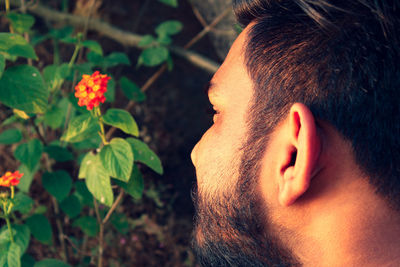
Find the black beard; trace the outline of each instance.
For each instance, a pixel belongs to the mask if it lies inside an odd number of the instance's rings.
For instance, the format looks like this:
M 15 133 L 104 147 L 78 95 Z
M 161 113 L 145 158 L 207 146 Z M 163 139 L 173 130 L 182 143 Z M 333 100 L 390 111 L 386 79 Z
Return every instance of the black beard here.
M 244 152 L 238 182 L 234 189 L 221 196 L 212 196 L 206 192 L 199 191 L 195 188 L 192 192 L 192 198 L 196 207 L 195 226 L 192 243 L 198 261 L 203 267 L 222 266 L 236 266 L 240 267 L 255 266 L 302 266 L 295 259 L 290 251 L 283 245 L 269 225 L 265 206 L 261 200 L 261 195 L 257 189 L 257 183 L 258 171 L 257 160 L 263 151 L 255 151 L 247 147 Z

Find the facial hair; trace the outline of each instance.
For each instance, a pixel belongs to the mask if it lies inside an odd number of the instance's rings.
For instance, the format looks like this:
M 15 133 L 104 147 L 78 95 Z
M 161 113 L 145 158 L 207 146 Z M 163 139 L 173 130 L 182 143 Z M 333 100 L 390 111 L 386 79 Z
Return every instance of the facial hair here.
M 201 188 L 194 188 L 192 195 L 196 210 L 195 221 L 195 229 L 193 235 L 192 245 L 198 261 L 203 267 L 222 266 L 256 266 L 302 266 L 295 259 L 290 251 L 281 242 L 269 223 L 265 205 L 258 190 L 258 185 L 259 163 L 264 150 L 249 141 L 242 155 L 238 182 L 231 191 L 227 190 L 220 194 L 212 194 Z

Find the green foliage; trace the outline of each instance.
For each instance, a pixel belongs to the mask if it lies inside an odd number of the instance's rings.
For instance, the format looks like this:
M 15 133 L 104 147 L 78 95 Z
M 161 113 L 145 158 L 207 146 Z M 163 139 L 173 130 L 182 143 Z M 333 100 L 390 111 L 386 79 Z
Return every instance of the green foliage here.
M 49 145 L 44 148 L 44 152 L 46 152 L 49 156 L 51 158 L 57 161 L 58 162 L 64 162 L 68 161 L 73 160 L 73 155 L 67 148 L 55 145 Z
M 14 201 L 14 205 L 13 210 L 16 211 L 17 211 L 23 214 L 27 214 L 32 210 L 34 202 L 31 197 L 30 197 L 26 194 L 22 192 L 18 192 L 15 197 Z
M 40 160 L 43 149 L 43 146 L 41 142 L 37 139 L 33 139 L 27 143 L 23 143 L 19 145 L 16 149 L 14 153 L 14 157 L 20 161 L 23 164 L 32 172 L 36 167 Z
M 113 138 L 110 143 L 102 148 L 100 155 L 101 162 L 103 166 L 109 175 L 123 181 L 128 181 L 131 175 L 134 157 L 130 146 L 128 142 L 123 139 L 119 138 Z
M 178 0 L 160 0 L 158 1 L 165 4 L 176 8 L 178 5 Z
M 39 71 L 34 67 L 27 65 L 19 65 L 21 66 L 16 66 L 6 69 L 0 81 L 0 101 L 7 106 L 21 110 L 30 113 L 44 113 L 47 108 L 47 100 L 50 92 L 47 89 Z
M 108 111 L 107 112 L 103 118 L 104 123 L 108 125 L 116 127 L 120 129 L 124 132 L 131 135 L 136 136 L 140 135 L 139 134 L 138 126 L 130 113 L 124 110 L 120 109 L 108 109 Z
M 42 182 L 43 186 L 46 190 L 49 193 L 53 196 L 60 202 L 64 200 L 68 195 L 72 187 L 72 180 L 68 173 L 64 171 L 56 171 L 51 173 L 47 172 L 43 174 L 42 178 Z
M 72 143 L 77 142 L 83 141 L 86 139 L 88 139 L 99 131 L 99 126 L 96 121 L 97 120 L 88 113 L 77 116 L 70 121 L 67 131 L 62 138 L 61 136 L 61 140 Z
M 89 152 L 82 161 L 81 166 L 79 172 L 79 178 L 85 178 L 86 185 L 88 189 L 97 200 L 104 205 L 111 206 L 113 202 L 114 197 L 111 186 L 110 177 L 107 171 L 103 166 L 99 155 L 95 155 L 91 152 Z
M 44 244 L 51 244 L 52 240 L 52 228 L 49 221 L 48 220 L 44 215 L 40 214 L 36 214 L 26 219 L 26 224 L 29 228 L 33 237 L 37 239 L 39 241 Z
M 130 195 L 135 199 L 141 199 L 142 197 L 143 192 L 144 188 L 144 184 L 142 175 L 136 165 L 134 165 L 131 175 L 128 182 L 126 183 L 121 181 L 115 180 L 115 183 L 120 186 Z
M 33 48 L 21 35 L 17 34 L 1 32 L 0 35 L 0 54 L 4 55 L 6 59 L 14 60 L 18 57 L 21 57 L 33 59 L 37 59 L 37 56 Z
M 163 170 L 161 162 L 157 155 L 148 147 L 148 145 L 137 139 L 131 138 L 127 138 L 126 140 L 128 141 L 131 146 L 136 161 L 140 162 L 146 165 L 152 169 L 156 172 L 162 175 L 163 171 Z
M 87 216 L 83 216 L 74 221 L 73 226 L 79 227 L 86 235 L 94 237 L 95 236 L 96 236 L 99 230 L 99 227 L 97 221 L 94 217 Z
M 120 88 L 121 88 L 125 96 L 130 100 L 137 102 L 141 102 L 145 100 L 146 98 L 146 96 L 135 83 L 128 79 L 127 77 L 123 76 L 119 81 Z
M 1 133 L 0 134 L 0 144 L 4 144 L 8 145 L 20 142 L 22 139 L 22 134 L 20 130 L 18 129 L 10 129 L 6 130 Z
M 59 260 L 55 259 L 45 259 L 35 263 L 36 264 L 32 267 L 71 267 L 71 266 Z
M 61 210 L 71 218 L 74 218 L 80 214 L 82 210 L 82 206 L 80 201 L 78 197 L 75 195 L 70 195 L 61 202 L 60 205 Z
M 7 18 L 9 19 L 13 28 L 16 32 L 21 34 L 27 32 L 28 32 L 35 22 L 35 18 L 33 16 L 26 14 L 20 14 L 15 12 L 11 12 L 7 14 Z
M 153 67 L 159 65 L 167 60 L 169 53 L 168 49 L 165 47 L 159 46 L 161 47 L 151 47 L 144 50 L 142 52 L 139 58 L 138 63 L 140 65 L 144 65 L 149 67 Z

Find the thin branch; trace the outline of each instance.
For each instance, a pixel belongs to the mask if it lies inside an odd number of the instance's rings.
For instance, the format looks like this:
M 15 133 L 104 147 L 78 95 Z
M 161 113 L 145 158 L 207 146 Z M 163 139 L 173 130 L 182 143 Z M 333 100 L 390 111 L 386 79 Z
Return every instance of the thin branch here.
M 122 30 L 103 21 L 98 19 L 91 19 L 88 25 L 88 29 L 96 31 L 120 43 L 125 46 L 138 47 L 138 44 L 142 37 L 142 36 L 134 33 Z M 87 19 L 86 17 L 78 16 L 56 11 L 39 4 L 27 5 L 26 7 L 31 13 L 50 21 L 55 21 L 58 23 L 63 23 L 77 27 L 81 27 L 85 25 Z M 192 52 L 181 50 L 181 53 L 177 54 L 191 63 L 201 68 L 210 73 L 214 73 L 218 68 L 219 64 L 195 52 Z M 17 0 L 10 0 L 11 4 L 15 6 L 20 6 L 19 1 Z M 171 49 L 171 52 L 175 53 L 176 49 Z M 2 3 L 5 0 L 0 0 Z
M 117 207 L 119 205 L 123 198 L 124 194 L 124 192 L 122 188 L 121 187 L 121 191 L 118 196 L 116 200 L 113 204 L 105 217 L 102 222 L 103 225 L 106 224 L 112 214 Z

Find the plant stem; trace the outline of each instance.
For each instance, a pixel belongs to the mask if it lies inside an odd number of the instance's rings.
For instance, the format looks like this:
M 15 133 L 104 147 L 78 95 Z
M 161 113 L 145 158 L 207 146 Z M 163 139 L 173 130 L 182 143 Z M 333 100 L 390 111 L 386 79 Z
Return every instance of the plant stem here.
M 100 108 L 99 107 L 95 107 L 94 110 L 94 115 L 97 117 L 100 128 L 100 130 L 99 134 L 102 140 L 103 144 L 104 145 L 110 144 L 109 143 L 107 140 L 106 133 L 105 135 L 104 125 L 102 117 Z
M 10 10 L 10 2 L 9 0 L 5 0 L 5 6 L 7 15 L 8 14 Z M 9 25 L 10 33 L 14 33 L 14 31 L 11 25 L 11 24 Z
M 71 70 L 73 65 L 74 64 L 79 52 L 81 48 L 80 41 L 79 37 L 78 39 L 78 44 L 76 44 L 73 54 L 70 61 L 68 65 L 68 69 Z
M 103 250 L 104 236 L 104 226 L 102 220 L 100 216 L 98 204 L 96 199 L 92 199 L 94 200 L 94 204 L 96 216 L 99 226 L 99 243 L 98 254 L 99 252 L 98 259 L 98 267 L 102 267 Z
M 11 244 L 12 243 L 14 243 L 14 239 L 12 230 L 10 220 L 8 216 L 7 214 L 5 218 L 7 225 L 10 237 Z

